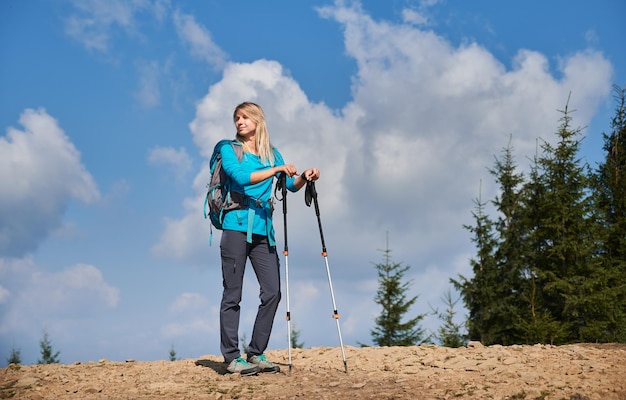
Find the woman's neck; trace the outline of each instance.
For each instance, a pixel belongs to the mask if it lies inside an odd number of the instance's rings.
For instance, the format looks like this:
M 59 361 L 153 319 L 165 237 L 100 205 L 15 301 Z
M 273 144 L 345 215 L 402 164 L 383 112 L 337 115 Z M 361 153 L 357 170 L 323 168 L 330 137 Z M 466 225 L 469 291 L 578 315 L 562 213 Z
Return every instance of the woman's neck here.
M 247 151 L 256 155 L 258 155 L 258 151 L 256 141 L 254 137 L 245 137 L 244 140 L 245 147 Z

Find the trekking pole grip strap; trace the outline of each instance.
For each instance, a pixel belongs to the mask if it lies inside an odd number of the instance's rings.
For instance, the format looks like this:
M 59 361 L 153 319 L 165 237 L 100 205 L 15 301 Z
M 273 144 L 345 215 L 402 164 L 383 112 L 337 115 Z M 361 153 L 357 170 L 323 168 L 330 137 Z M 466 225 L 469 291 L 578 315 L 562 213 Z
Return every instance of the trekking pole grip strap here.
M 305 204 L 310 207 L 311 203 L 312 203 L 313 199 L 317 199 L 317 194 L 314 181 L 308 181 L 307 179 L 307 182 L 305 192 Z

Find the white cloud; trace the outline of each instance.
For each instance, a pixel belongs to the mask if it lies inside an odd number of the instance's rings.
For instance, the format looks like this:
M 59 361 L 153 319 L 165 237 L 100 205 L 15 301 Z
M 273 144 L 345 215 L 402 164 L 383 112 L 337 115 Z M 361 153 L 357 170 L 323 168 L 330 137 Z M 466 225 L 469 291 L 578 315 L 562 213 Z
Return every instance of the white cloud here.
M 116 308 L 120 300 L 119 289 L 110 285 L 105 281 L 101 271 L 93 265 L 77 264 L 58 272 L 49 272 L 34 263 L 29 257 L 22 259 L 0 258 L 0 277 L 3 283 L 11 294 L 4 302 L 0 312 L 0 334 L 11 333 L 15 335 L 32 330 L 33 326 L 45 326 L 53 321 L 57 323 L 64 320 L 89 320 L 99 313 Z
M 66 19 L 66 34 L 82 44 L 89 50 L 96 50 L 102 52 L 108 51 L 110 38 L 113 29 L 117 26 L 125 30 L 134 30 L 134 14 L 137 8 L 145 6 L 147 2 L 143 1 L 130 2 L 118 0 L 91 0 L 85 1 L 79 0 L 72 3 L 78 9 L 79 13 L 71 16 Z
M 137 26 L 137 14 L 144 12 L 150 12 L 158 22 L 164 19 L 170 8 L 170 0 L 135 0 L 131 1 L 119 0 L 71 0 L 76 10 L 74 14 L 65 19 L 65 30 L 66 34 L 90 50 L 94 50 L 103 53 L 109 52 L 112 39 L 119 30 L 130 36 L 140 35 Z
M 425 16 L 421 13 L 417 11 L 410 9 L 404 9 L 402 12 L 403 20 L 408 23 L 410 23 L 416 25 L 425 25 L 429 22 L 428 17 Z
M 353 79 L 353 100 L 337 114 L 322 104 L 313 104 L 277 61 L 259 60 L 248 64 L 228 63 L 221 81 L 213 85 L 198 104 L 195 118 L 190 125 L 194 140 L 204 158 L 209 159 L 214 143 L 233 130 L 231 116 L 234 106 L 244 100 L 256 101 L 264 108 L 273 142 L 288 160 L 300 168 L 317 165 L 323 171 L 318 187 L 322 220 L 339 304 L 354 340 L 366 341 L 372 321 L 362 315 L 375 313 L 375 306 L 355 303 L 351 292 L 376 278 L 371 261 L 377 259 L 388 229 L 395 261 L 412 265 L 408 278 L 416 281 L 412 291 L 420 296 L 415 313 L 429 312 L 449 287 L 448 279 L 460 273 L 459 258 L 472 254 L 473 247 L 462 224 L 471 223 L 472 199 L 478 196 L 479 181 L 489 179 L 488 168 L 512 135 L 512 144 L 521 169 L 527 169 L 525 156 L 534 154 L 537 137 L 553 142 L 561 115 L 556 111 L 563 108 L 571 90 L 570 108 L 581 110 L 574 114 L 574 126 L 586 126 L 611 88 L 611 65 L 600 53 L 585 51 L 563 57 L 557 68 L 561 76 L 552 76 L 546 56 L 531 50 L 520 50 L 510 69 L 480 44 L 468 43 L 457 47 L 431 31 L 373 20 L 357 5 L 345 7 L 338 1 L 336 6 L 319 9 L 322 16 L 338 21 L 344 28 L 346 53 L 357 61 L 358 71 Z M 198 217 L 208 172 L 203 165 L 194 182 L 194 196 L 185 200 L 185 216 L 168 220 L 156 248 L 159 254 L 206 264 L 208 223 Z M 301 194 L 290 195 L 289 221 L 290 262 L 296 256 L 297 270 L 291 278 L 311 282 L 312 287 L 324 287 L 325 274 L 320 271 L 322 260 L 312 261 L 319 249 L 319 236 L 313 211 L 302 205 Z M 483 200 L 495 195 L 495 185 L 483 185 Z M 309 345 L 315 345 L 306 332 L 308 322 L 298 323 Z M 282 234 L 281 223 L 275 223 L 278 239 Z M 280 222 L 280 205 L 274 218 Z M 210 255 L 219 261 L 218 250 Z
M 204 195 L 195 198 L 195 199 L 185 199 L 185 211 L 187 215 L 181 219 L 163 218 L 164 228 L 157 244 L 154 245 L 151 250 L 153 254 L 165 258 L 184 259 L 196 264 L 200 265 L 205 262 L 210 238 L 209 226 L 210 222 L 202 218 L 202 204 Z M 219 233 L 214 230 L 213 245 L 219 244 Z
M 597 46 L 599 43 L 599 36 L 597 32 L 593 29 L 590 29 L 586 31 L 584 36 L 586 41 L 589 46 Z
M 204 295 L 197 293 L 183 293 L 172 303 L 168 310 L 172 313 L 176 313 L 185 312 L 191 310 L 197 310 L 198 308 L 202 308 L 208 305 L 208 301 Z
M 402 15 L 404 23 L 409 23 L 414 25 L 427 27 L 433 23 L 429 15 L 430 13 L 428 9 L 436 5 L 440 0 L 421 0 L 418 5 L 417 10 L 412 8 L 407 8 L 402 10 Z
M 150 62 L 143 62 L 139 63 L 137 68 L 139 73 L 139 87 L 136 92 L 135 96 L 141 105 L 147 108 L 154 107 L 160 104 L 160 99 L 161 97 L 159 83 L 159 79 L 161 75 L 161 69 L 156 61 L 152 61 Z
M 186 14 L 176 11 L 173 16 L 173 20 L 178 34 L 180 38 L 190 49 L 192 55 L 205 61 L 216 69 L 221 69 L 225 63 L 227 56 L 221 48 L 214 43 L 208 30 L 196 21 L 192 15 Z
M 184 148 L 175 149 L 170 147 L 155 147 L 149 151 L 148 158 L 148 162 L 152 165 L 157 165 L 161 164 L 168 165 L 173 169 L 176 176 L 181 178 L 192 169 L 192 161 Z
M 130 194 L 132 190 L 132 186 L 128 180 L 124 179 L 120 179 L 111 183 L 110 187 L 103 199 L 103 203 L 108 203 L 122 199 L 126 198 Z
M 368 180 L 360 182 L 357 171 L 348 182 L 351 208 L 362 214 L 375 214 L 363 222 L 371 229 L 383 221 L 393 227 L 406 226 L 417 246 L 430 253 L 449 245 L 443 238 L 456 236 L 463 216 L 468 214 L 469 199 L 476 195 L 479 180 L 511 133 L 516 151 L 524 155 L 533 154 L 536 137 L 552 140 L 560 116 L 555 110 L 563 107 L 572 89 L 575 108 L 587 111 L 575 115 L 575 123 L 585 125 L 596 110 L 600 99 L 609 92 L 611 71 L 609 62 L 597 53 L 585 52 L 564 59 L 561 69 L 564 76 L 560 80 L 550 75 L 545 56 L 531 51 L 520 51 L 515 61 L 515 69 L 509 70 L 485 49 L 474 43 L 456 48 L 433 33 L 374 21 L 357 9 L 329 8 L 323 14 L 345 24 L 347 52 L 357 60 L 359 71 L 353 90 L 354 102 L 344 111 L 347 116 L 355 107 L 362 116 L 352 129 L 360 135 L 363 146 L 352 149 L 350 165 L 359 166 Z M 403 209 L 402 213 L 380 213 L 376 211 L 383 203 Z M 446 232 L 442 237 L 433 232 Z
M 7 289 L 0 285 L 0 304 L 7 302 L 7 301 L 11 295 L 11 293 Z
M 0 137 L 0 224 L 0 255 L 16 257 L 20 257 L 32 251 L 53 231 L 61 225 L 61 219 L 69 201 L 76 199 L 88 204 L 98 200 L 100 195 L 92 177 L 80 160 L 80 154 L 55 120 L 42 109 L 26 109 L 20 117 L 19 122 L 25 129 L 8 128 L 6 137 Z
M 161 329 L 164 336 L 168 338 L 184 337 L 188 339 L 198 341 L 208 333 L 219 333 L 218 325 L 216 322 L 219 318 L 219 309 L 216 305 L 211 303 L 204 295 L 197 293 L 187 293 L 180 294 L 169 307 L 168 312 L 168 321 Z
M 190 335 L 201 337 L 206 334 L 219 332 L 218 326 L 212 323 L 203 315 L 189 319 L 187 319 L 183 322 L 177 323 L 167 323 L 162 329 L 162 333 L 166 338 L 187 337 Z

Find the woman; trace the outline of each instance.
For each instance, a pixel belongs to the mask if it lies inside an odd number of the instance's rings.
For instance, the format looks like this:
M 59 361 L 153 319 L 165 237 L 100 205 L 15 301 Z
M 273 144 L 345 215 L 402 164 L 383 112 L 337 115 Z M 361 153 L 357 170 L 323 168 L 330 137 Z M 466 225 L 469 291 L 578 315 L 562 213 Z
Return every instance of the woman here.
M 222 166 L 231 183 L 231 196 L 242 195 L 243 208 L 231 211 L 224 216 L 222 237 L 220 242 L 223 281 L 223 293 L 220 310 L 221 350 L 229 372 L 247 375 L 259 372 L 279 372 L 280 368 L 266 359 L 264 352 L 268 344 L 277 308 L 281 298 L 279 260 L 275 244 L 271 200 L 273 179 L 285 173 L 287 187 L 292 193 L 303 187 L 308 180 L 315 181 L 321 175 L 317 168 L 306 169 L 300 176 L 294 164 L 285 164 L 280 152 L 271 145 L 263 110 L 256 103 L 244 102 L 236 107 L 233 116 L 237 133 L 234 145 L 243 145 L 243 158 L 239 161 L 232 146 L 221 146 Z M 260 286 L 260 303 L 248 348 L 247 359 L 243 359 L 239 351 L 239 333 L 240 305 L 245 265 L 249 257 Z

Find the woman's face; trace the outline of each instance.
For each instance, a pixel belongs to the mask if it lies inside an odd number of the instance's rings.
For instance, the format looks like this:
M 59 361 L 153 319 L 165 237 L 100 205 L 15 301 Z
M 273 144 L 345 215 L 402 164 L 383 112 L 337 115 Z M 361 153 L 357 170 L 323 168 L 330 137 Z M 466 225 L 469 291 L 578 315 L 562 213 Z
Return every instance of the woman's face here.
M 238 110 L 235 114 L 234 122 L 237 130 L 238 134 L 245 137 L 255 134 L 257 126 L 256 122 L 251 119 L 242 111 Z

